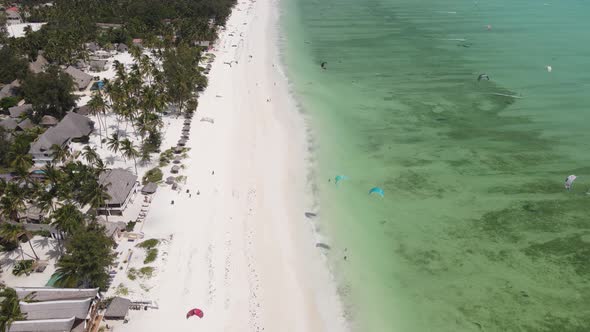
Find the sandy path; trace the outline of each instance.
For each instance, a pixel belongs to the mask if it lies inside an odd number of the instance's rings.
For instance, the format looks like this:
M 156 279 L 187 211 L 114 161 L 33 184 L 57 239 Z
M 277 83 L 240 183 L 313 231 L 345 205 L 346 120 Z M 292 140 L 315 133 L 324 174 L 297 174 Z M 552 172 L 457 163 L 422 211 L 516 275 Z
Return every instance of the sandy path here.
M 150 299 L 158 302 L 160 309 L 131 313 L 131 321 L 120 329 L 133 331 L 345 331 L 335 290 L 313 238 L 309 221 L 305 217 L 305 143 L 303 119 L 296 111 L 288 92 L 286 79 L 279 73 L 276 39 L 276 7 L 272 2 L 263 0 L 256 2 L 243 2 L 238 5 L 230 19 L 218 45 L 208 88 L 199 101 L 200 105 L 192 126 L 188 167 L 180 173 L 188 176 L 181 195 L 167 188 L 159 188 L 143 230 L 147 237 L 172 237 L 163 266 L 159 267 L 158 284 L 150 293 Z M 205 312 L 204 319 L 185 319 L 186 311 L 197 306 Z M 215 118 L 215 124 L 197 121 L 202 117 Z M 192 197 L 183 192 L 190 189 Z

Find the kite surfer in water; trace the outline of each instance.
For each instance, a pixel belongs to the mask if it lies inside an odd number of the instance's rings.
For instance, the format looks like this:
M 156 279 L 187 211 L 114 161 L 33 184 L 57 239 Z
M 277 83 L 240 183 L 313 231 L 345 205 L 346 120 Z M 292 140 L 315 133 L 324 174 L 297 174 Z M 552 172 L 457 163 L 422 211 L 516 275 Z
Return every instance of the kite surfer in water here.
M 326 68 L 327 62 L 323 61 L 322 63 L 321 61 L 321 68 L 325 70 L 328 68 Z
M 483 73 L 479 75 L 477 80 L 479 81 L 484 80 L 489 81 L 490 79 L 488 75 L 484 73 Z

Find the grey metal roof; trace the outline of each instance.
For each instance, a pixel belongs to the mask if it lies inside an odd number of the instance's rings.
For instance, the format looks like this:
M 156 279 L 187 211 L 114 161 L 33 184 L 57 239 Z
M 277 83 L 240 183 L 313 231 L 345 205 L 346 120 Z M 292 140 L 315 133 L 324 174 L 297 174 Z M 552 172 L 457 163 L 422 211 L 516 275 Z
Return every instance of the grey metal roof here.
M 29 68 L 32 72 L 37 74 L 43 72 L 45 68 L 49 63 L 41 54 L 39 54 L 34 62 L 29 63 Z
M 86 89 L 92 80 L 93 78 L 92 76 L 72 66 L 70 66 L 64 71 L 67 73 L 72 77 L 76 86 L 80 89 Z
M 31 320 L 23 321 L 17 321 L 13 322 L 10 326 L 9 332 L 59 332 L 70 331 L 73 326 L 75 321 L 75 317 L 69 317 L 71 318 L 59 319 Z
M 9 109 L 10 117 L 15 118 L 19 117 L 26 112 L 32 110 L 32 104 L 23 104 L 23 105 L 11 107 Z
M 152 194 L 156 192 L 157 188 L 157 184 L 152 182 L 148 182 L 141 190 L 142 194 Z
M 79 319 L 84 319 L 88 316 L 89 308 L 94 298 L 86 298 L 88 299 L 76 300 L 64 300 L 56 301 L 34 302 L 29 303 L 20 301 L 19 305 L 22 313 L 26 315 L 27 319 L 31 320 L 42 319 L 62 319 L 69 318 L 73 316 Z
M 32 144 L 29 152 L 32 154 L 40 153 L 49 150 L 53 144 L 61 145 L 67 141 L 68 139 L 79 138 L 89 135 L 93 129 L 93 122 L 88 118 L 73 112 L 69 112 L 56 126 L 48 129 Z
M 93 298 L 97 296 L 99 288 L 82 289 L 76 288 L 64 288 L 42 287 L 16 287 L 15 290 L 20 300 L 27 298 L 34 301 L 50 301 L 63 300 L 82 299 Z
M 127 315 L 131 301 L 128 299 L 120 297 L 115 297 L 108 306 L 104 315 L 105 318 L 123 318 Z
M 105 202 L 108 204 L 123 204 L 137 181 L 137 176 L 131 172 L 120 168 L 107 170 L 100 174 L 98 183 L 105 185 L 108 193 L 111 198 Z
M 13 119 L 12 118 L 8 118 L 3 120 L 0 122 L 0 127 L 2 127 L 5 129 L 10 130 L 14 130 L 18 127 L 18 123 Z

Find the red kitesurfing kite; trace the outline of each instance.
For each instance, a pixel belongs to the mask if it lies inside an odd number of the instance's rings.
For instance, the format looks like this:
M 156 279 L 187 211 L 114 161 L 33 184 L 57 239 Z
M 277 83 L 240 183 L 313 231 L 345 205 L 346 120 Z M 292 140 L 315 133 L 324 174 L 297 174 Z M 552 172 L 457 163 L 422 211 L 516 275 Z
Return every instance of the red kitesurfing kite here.
M 199 318 L 203 318 L 203 311 L 197 308 L 196 308 L 189 310 L 186 316 L 187 319 L 192 316 L 198 316 Z

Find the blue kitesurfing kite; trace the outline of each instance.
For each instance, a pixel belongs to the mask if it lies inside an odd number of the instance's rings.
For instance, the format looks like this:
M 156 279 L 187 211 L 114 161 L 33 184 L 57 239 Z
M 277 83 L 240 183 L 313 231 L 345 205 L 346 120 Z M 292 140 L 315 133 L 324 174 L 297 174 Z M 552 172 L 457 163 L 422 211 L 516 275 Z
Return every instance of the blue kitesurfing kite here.
M 378 187 L 374 187 L 370 189 L 369 194 L 373 194 L 374 193 L 380 195 L 382 197 L 384 197 L 384 193 L 383 189 L 382 189 Z
M 348 177 L 343 175 L 337 175 L 335 178 L 335 184 L 338 184 L 341 180 L 345 180 L 349 178 Z

